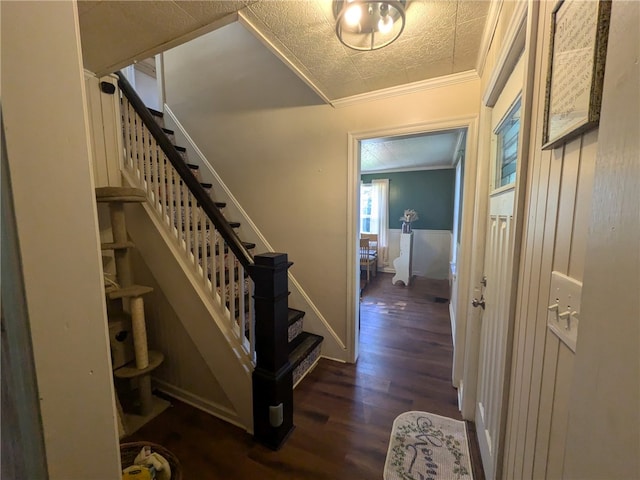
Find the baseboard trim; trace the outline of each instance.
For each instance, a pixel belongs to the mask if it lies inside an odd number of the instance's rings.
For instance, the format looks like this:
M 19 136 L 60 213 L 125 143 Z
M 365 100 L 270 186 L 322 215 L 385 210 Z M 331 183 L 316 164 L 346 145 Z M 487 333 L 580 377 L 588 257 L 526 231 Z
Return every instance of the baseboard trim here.
M 451 326 L 452 343 L 455 350 L 456 338 L 456 317 L 452 302 L 450 302 L 449 305 L 449 310 Z
M 194 394 L 165 381 L 154 377 L 153 379 L 154 385 L 159 391 L 213 416 L 253 434 L 253 427 L 243 425 L 235 412 L 228 408 Z
M 324 355 L 321 354 L 320 357 L 321 358 L 343 364 L 349 363 L 343 359 L 332 357 Z

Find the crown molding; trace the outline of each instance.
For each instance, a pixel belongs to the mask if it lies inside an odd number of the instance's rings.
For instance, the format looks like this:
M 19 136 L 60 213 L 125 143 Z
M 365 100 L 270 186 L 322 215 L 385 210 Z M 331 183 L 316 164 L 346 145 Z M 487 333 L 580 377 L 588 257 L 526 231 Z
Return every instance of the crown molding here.
M 471 70 L 462 72 L 397 86 L 366 93 L 346 97 L 332 101 L 331 105 L 337 108 L 349 106 L 365 102 L 384 99 L 396 96 L 409 94 L 437 88 L 478 80 L 479 78 L 475 70 Z
M 417 167 L 413 167 L 391 168 L 386 169 L 366 170 L 361 170 L 361 175 L 377 174 L 394 173 L 405 173 L 421 171 L 442 170 L 452 170 L 456 166 L 448 164 L 446 165 L 423 166 Z

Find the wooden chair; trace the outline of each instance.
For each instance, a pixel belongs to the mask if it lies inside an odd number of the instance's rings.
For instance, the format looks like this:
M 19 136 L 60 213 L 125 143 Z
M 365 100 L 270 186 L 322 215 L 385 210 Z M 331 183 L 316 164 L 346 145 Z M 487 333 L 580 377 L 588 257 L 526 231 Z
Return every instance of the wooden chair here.
M 360 265 L 361 269 L 365 268 L 367 272 L 367 285 L 370 280 L 371 271 L 373 266 L 373 272 L 374 276 L 376 275 L 377 265 L 377 255 L 370 253 L 370 240 L 362 238 L 360 241 Z
M 376 260 L 378 257 L 378 234 L 374 234 L 362 233 L 360 237 L 360 238 L 369 240 L 369 253 L 376 256 Z

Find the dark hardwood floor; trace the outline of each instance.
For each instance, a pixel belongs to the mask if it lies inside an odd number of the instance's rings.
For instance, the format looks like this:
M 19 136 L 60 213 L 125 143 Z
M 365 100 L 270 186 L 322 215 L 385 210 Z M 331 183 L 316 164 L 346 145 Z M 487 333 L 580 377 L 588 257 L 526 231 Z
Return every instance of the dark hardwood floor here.
M 459 419 L 456 391 L 451 384 L 452 345 L 448 307 L 448 282 L 417 278 L 410 287 L 391 285 L 391 274 L 380 274 L 364 288 L 361 304 L 360 356 L 357 364 L 343 364 L 323 359 L 295 390 L 295 430 L 285 445 L 277 453 L 256 444 L 246 432 L 179 402 L 127 440 L 146 440 L 161 444 L 170 450 L 181 460 L 184 480 L 286 479 L 305 480 L 381 480 L 392 423 L 396 416 L 405 411 L 419 410 Z M 477 446 L 473 437 L 472 452 L 475 480 L 482 480 Z

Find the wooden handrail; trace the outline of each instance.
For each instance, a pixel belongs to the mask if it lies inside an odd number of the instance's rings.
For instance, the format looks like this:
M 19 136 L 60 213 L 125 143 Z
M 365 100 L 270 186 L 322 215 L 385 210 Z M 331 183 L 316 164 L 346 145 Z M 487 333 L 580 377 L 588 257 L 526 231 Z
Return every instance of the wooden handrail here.
M 160 127 L 154 120 L 151 114 L 133 88 L 121 72 L 116 72 L 119 87 L 127 98 L 140 118 L 175 169 L 184 183 L 193 195 L 200 206 L 244 268 L 251 272 L 250 267 L 255 264 L 253 258 L 229 223 L 215 205 L 213 200 L 207 193 L 185 163 L 173 144 L 169 140 Z

